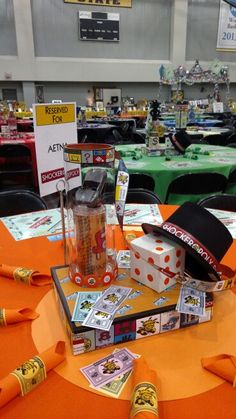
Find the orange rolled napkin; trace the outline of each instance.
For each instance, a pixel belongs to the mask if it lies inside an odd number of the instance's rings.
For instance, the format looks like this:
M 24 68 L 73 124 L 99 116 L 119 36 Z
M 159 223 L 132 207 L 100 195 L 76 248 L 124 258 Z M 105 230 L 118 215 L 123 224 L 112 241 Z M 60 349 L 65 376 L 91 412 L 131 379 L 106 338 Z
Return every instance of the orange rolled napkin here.
M 158 410 L 157 385 L 157 379 L 155 371 L 151 370 L 144 359 L 142 357 L 133 361 L 134 369 L 132 374 L 133 380 L 133 392 L 131 402 L 131 406 L 130 419 L 159 419 Z
M 236 357 L 232 355 L 225 354 L 221 354 L 216 356 L 205 358 L 204 357 L 201 361 L 203 367 L 221 378 L 233 384 L 234 387 L 236 387 Z
M 15 324 L 23 321 L 32 320 L 36 319 L 40 315 L 33 310 L 29 308 L 16 309 L 12 309 L 0 308 L 0 326 L 6 326 L 11 324 Z
M 14 398 L 20 394 L 23 396 L 33 389 L 45 379 L 47 372 L 54 368 L 65 359 L 65 341 L 58 341 L 56 344 L 40 354 L 33 357 L 25 362 L 0 381 L 0 408 L 6 404 Z
M 18 282 L 24 283 L 28 285 L 42 286 L 51 284 L 52 282 L 51 276 L 46 274 L 43 274 L 35 270 L 30 269 L 21 267 L 17 267 L 1 264 L 0 267 L 0 276 L 6 277 L 7 278 L 12 279 Z

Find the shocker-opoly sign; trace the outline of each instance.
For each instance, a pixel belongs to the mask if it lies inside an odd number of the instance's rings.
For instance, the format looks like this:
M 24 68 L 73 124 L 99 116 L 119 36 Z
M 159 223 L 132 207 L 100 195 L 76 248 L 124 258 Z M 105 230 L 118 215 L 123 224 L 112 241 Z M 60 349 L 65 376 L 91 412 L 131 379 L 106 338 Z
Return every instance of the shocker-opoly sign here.
M 76 103 L 67 103 L 53 104 L 37 104 L 33 105 L 34 122 L 35 142 L 37 162 L 38 177 L 39 183 L 40 195 L 43 196 L 56 192 L 56 186 L 59 180 L 64 178 L 64 172 L 63 151 L 65 144 L 77 143 Z M 73 171 L 75 179 L 80 176 L 80 166 L 78 169 Z
M 120 7 L 124 7 L 128 8 L 132 7 L 132 0 L 64 0 L 65 3 L 83 4 L 86 5 L 105 6 Z

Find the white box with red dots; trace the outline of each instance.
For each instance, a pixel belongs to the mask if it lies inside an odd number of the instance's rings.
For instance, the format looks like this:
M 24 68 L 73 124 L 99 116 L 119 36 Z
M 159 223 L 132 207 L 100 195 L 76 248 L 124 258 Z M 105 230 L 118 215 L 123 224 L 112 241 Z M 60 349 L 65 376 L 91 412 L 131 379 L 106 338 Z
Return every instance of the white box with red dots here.
M 183 274 L 185 265 L 185 250 L 177 244 L 160 235 L 161 234 L 148 234 L 131 241 L 131 277 L 141 283 L 158 292 L 161 292 L 177 282 L 174 279 L 164 273 L 160 272 L 156 267 L 160 267 L 171 272 Z

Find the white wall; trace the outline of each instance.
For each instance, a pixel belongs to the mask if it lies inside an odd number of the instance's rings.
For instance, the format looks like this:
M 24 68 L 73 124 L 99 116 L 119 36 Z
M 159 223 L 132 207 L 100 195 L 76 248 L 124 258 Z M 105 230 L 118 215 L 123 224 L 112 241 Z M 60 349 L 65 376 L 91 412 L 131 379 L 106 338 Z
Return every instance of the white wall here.
M 200 58 L 202 67 L 207 68 L 212 60 L 217 57 L 229 64 L 232 93 L 235 89 L 236 75 L 235 53 L 216 53 L 216 37 L 220 0 L 134 0 L 132 9 L 114 9 L 121 15 L 121 41 L 117 46 L 112 43 L 97 43 L 78 41 L 77 11 L 81 10 L 114 11 L 112 7 L 81 6 L 72 4 L 66 4 L 61 0 L 0 0 L 0 19 L 8 24 L 0 25 L 0 38 L 4 45 L 4 49 L 0 48 L 0 81 L 5 88 L 9 88 L 11 84 L 21 81 L 17 88 L 19 100 L 23 93 L 28 103 L 35 97 L 34 83 L 45 85 L 45 100 L 60 98 L 64 100 L 74 100 L 84 105 L 93 85 L 111 88 L 121 88 L 123 96 L 145 97 L 149 99 L 156 97 L 158 90 L 159 71 L 160 64 L 171 63 L 175 68 L 180 64 L 189 69 L 194 63 L 194 58 Z M 184 87 L 187 97 L 192 97 L 192 94 L 207 96 L 207 92 L 212 90 L 213 86 L 206 86 L 203 93 L 198 86 Z M 163 86 L 162 93 L 165 100 L 169 97 L 170 88 Z M 12 79 L 6 82 L 6 72 Z

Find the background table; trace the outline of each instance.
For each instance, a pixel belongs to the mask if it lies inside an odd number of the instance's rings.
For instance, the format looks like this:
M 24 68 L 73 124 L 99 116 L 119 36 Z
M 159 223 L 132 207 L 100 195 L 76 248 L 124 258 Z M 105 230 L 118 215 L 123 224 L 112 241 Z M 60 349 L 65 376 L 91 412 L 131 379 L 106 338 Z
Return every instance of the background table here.
M 32 118 L 33 120 L 33 112 L 29 111 L 24 111 L 20 112 L 16 111 L 17 112 L 14 112 L 15 117 L 20 119 L 25 118 Z
M 86 123 L 91 124 L 107 124 L 119 126 L 124 124 L 129 122 L 130 126 L 135 127 L 136 123 L 135 119 L 129 118 L 125 119 L 125 120 L 121 118 L 102 118 L 98 119 L 86 119 Z
M 228 135 L 229 137 L 232 133 L 232 131 L 230 128 L 218 127 L 204 127 L 206 128 L 198 127 L 196 128 L 192 127 L 188 127 L 186 131 L 188 135 L 197 134 L 202 134 L 204 137 L 210 135 L 218 135 L 222 134 L 227 137 Z
M 199 120 L 197 119 L 187 123 L 187 126 L 191 126 L 193 125 L 205 127 L 223 126 L 224 125 L 223 121 L 216 120 L 210 119 L 201 119 Z M 174 128 L 176 124 L 175 119 L 163 119 L 163 121 L 162 121 L 166 127 L 170 128 Z M 162 120 L 161 116 L 160 119 L 161 120 Z
M 192 159 L 192 153 L 187 154 L 187 159 L 181 155 L 175 156 L 171 156 L 171 161 L 166 161 L 166 156 L 150 157 L 143 154 L 139 160 L 134 159 L 132 155 L 123 158 L 130 173 L 142 173 L 151 176 L 155 182 L 155 191 L 164 203 L 168 187 L 172 180 L 185 173 L 194 172 L 215 172 L 220 173 L 228 177 L 232 168 L 236 168 L 236 150 L 229 147 L 225 147 L 205 145 L 196 145 L 192 144 L 188 149 L 189 150 L 199 147 L 202 152 L 210 149 L 210 155 L 199 154 L 197 160 Z M 116 146 L 116 150 L 120 151 L 126 154 L 135 150 L 139 150 L 137 154 L 137 159 L 141 154 L 140 149 L 146 145 L 134 146 L 136 145 L 121 145 Z
M 129 419 L 131 386 L 129 381 L 118 400 L 100 395 L 90 388 L 78 369 L 110 353 L 115 347 L 109 347 L 77 356 L 71 356 L 68 340 L 62 328 L 52 287 L 30 287 L 0 277 L 0 306 L 11 308 L 28 306 L 36 310 L 41 316 L 33 322 L 26 322 L 0 329 L 1 352 L 0 357 L 0 379 L 30 357 L 52 345 L 59 339 L 66 339 L 67 353 L 66 361 L 49 373 L 46 381 L 25 397 L 17 397 L 0 410 L 0 419 L 24 419 L 28 418 L 47 419 L 78 419 Z M 235 330 L 236 314 L 235 293 L 231 290 L 215 294 L 214 319 L 210 322 L 118 345 L 119 348 L 127 347 L 132 351 L 144 356 L 149 365 L 157 371 L 159 383 L 159 419 L 236 419 L 235 389 L 230 384 L 202 369 L 200 362 L 201 357 L 212 356 L 221 352 L 236 354 L 236 334 Z M 32 267 L 48 274 L 50 266 L 63 264 L 63 251 L 61 241 L 49 242 L 47 237 L 15 242 L 0 221 L 0 238 L 1 262 L 18 266 Z M 222 261 L 235 269 L 236 265 L 235 255 L 236 241 Z M 174 211 L 175 207 L 159 206 L 164 220 Z
M 77 128 L 78 136 L 78 142 L 81 142 L 86 135 L 86 142 L 108 142 L 109 144 L 109 139 L 110 139 L 112 143 L 116 142 L 112 134 L 113 129 L 116 128 L 115 125 L 107 124 L 97 124 L 93 123 L 87 124 L 88 123 L 84 124 L 78 124 Z
M 34 130 L 33 124 L 33 120 L 27 119 L 17 119 L 17 131 L 20 132 L 33 132 Z M 0 122 L 0 133 L 2 128 L 2 126 L 6 126 L 9 124 L 6 122 Z

